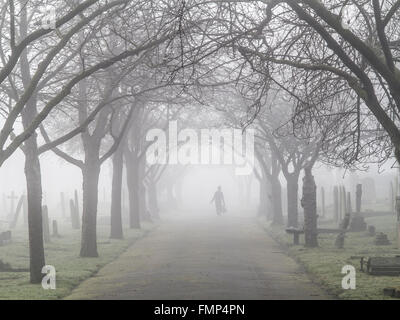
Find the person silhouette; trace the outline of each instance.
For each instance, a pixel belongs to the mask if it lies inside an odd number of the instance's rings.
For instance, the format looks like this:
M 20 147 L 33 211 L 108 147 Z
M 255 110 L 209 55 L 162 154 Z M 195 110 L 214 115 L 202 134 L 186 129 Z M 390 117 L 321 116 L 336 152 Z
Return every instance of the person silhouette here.
M 217 190 L 214 194 L 213 198 L 211 199 L 210 203 L 214 202 L 215 203 L 216 211 L 217 215 L 221 215 L 221 213 L 225 212 L 225 203 L 224 196 L 222 191 L 221 186 L 218 186 Z

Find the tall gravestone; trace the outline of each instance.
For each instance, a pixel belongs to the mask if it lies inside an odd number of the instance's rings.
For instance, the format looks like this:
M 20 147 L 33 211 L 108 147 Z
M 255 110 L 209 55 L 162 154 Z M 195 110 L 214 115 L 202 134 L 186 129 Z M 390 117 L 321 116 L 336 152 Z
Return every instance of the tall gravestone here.
M 323 217 L 325 217 L 326 212 L 325 207 L 325 191 L 323 185 L 321 188 L 321 212 Z
M 45 243 L 51 242 L 50 241 L 50 234 L 49 221 L 48 212 L 48 208 L 45 204 L 42 208 L 42 217 L 43 235 L 43 239 Z
M 8 199 L 10 199 L 10 210 L 8 214 L 8 220 L 11 221 L 13 217 L 15 208 L 15 200 L 18 200 L 18 198 L 15 194 L 13 190 L 10 195 L 9 197 L 8 195 Z
M 22 195 L 19 200 L 17 204 L 17 207 L 15 212 L 11 223 L 10 224 L 10 228 L 12 229 L 16 227 L 18 220 L 20 212 L 21 211 L 23 206 L 24 196 Z
M 374 178 L 371 177 L 367 177 L 361 180 L 362 186 L 362 191 L 364 196 L 363 198 L 364 203 L 369 204 L 375 204 L 376 202 L 377 197 L 376 186 Z
M 342 186 L 342 201 L 343 199 L 342 203 L 343 207 L 342 212 L 342 217 L 344 220 L 344 218 L 346 214 L 347 213 L 348 213 L 346 197 L 346 190 L 345 186 Z
M 342 207 L 343 209 L 342 200 L 342 185 L 341 187 L 339 184 L 338 189 L 339 200 L 338 205 L 339 203 L 338 210 L 339 208 L 338 213 L 338 223 L 339 221 L 339 224 L 342 219 Z
M 351 197 L 351 193 L 349 192 L 347 192 L 347 204 L 346 206 L 347 212 L 351 214 L 353 210 L 352 211 Z
M 334 186 L 333 191 L 334 211 L 333 214 L 334 219 L 337 223 L 339 220 L 339 195 L 338 186 Z
M 53 231 L 52 236 L 54 237 L 58 237 L 56 238 L 60 237 L 58 230 L 58 225 L 56 220 L 53 220 L 52 223 L 52 229 Z
M 351 220 L 350 226 L 350 230 L 353 231 L 357 232 L 362 231 L 366 231 L 367 227 L 367 226 L 361 213 L 361 208 L 362 190 L 362 186 L 361 184 L 357 184 L 356 189 L 356 211 L 354 215 Z
M 361 184 L 357 184 L 356 189 L 356 213 L 359 214 L 361 213 L 361 206 L 362 190 L 362 186 Z
M 70 202 L 70 213 L 72 228 L 75 229 L 80 229 L 79 216 L 74 200 L 71 199 Z
M 317 220 L 316 197 L 316 187 L 314 178 L 311 172 L 311 168 L 305 168 L 304 170 L 305 174 L 303 178 L 303 196 L 301 200 L 301 204 L 304 210 L 304 222 L 305 244 L 306 247 L 318 247 L 317 234 Z

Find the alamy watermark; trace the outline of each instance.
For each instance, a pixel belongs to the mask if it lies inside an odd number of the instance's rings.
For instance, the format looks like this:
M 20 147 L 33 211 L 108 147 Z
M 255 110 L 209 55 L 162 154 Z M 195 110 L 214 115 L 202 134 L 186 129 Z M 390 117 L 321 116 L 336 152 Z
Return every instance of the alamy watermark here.
M 356 289 L 356 270 L 354 266 L 350 265 L 344 265 L 341 271 L 342 274 L 346 274 L 345 275 L 342 279 L 341 285 L 342 283 L 342 289 L 346 290 L 351 289 L 353 290 Z
M 186 128 L 178 131 L 178 126 L 177 121 L 170 121 L 167 130 L 155 128 L 148 131 L 146 135 L 146 141 L 152 142 L 146 152 L 146 159 L 148 164 L 180 164 L 184 165 L 188 164 L 197 165 L 235 165 L 235 175 L 248 175 L 252 174 L 254 167 L 254 129 L 249 128 L 245 130 L 229 128 L 219 129 L 192 129 Z
M 55 290 L 56 288 L 56 270 L 54 266 L 50 265 L 46 265 L 41 269 L 42 274 L 46 274 L 45 275 L 42 279 L 42 280 L 41 284 L 43 289 L 47 290 L 50 289 Z

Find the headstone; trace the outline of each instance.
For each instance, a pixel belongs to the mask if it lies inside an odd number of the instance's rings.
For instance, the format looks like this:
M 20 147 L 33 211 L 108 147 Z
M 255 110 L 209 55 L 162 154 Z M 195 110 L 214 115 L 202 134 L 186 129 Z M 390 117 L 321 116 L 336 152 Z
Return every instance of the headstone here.
M 52 223 L 53 237 L 58 237 L 56 238 L 60 237 L 59 233 L 58 232 L 58 225 L 56 220 L 53 220 Z
M 357 184 L 356 189 L 356 212 L 351 220 L 350 226 L 350 230 L 355 232 L 366 231 L 367 227 L 367 225 L 364 219 L 361 214 L 361 202 L 362 190 L 362 186 L 361 184 Z
M 45 243 L 51 242 L 50 241 L 50 231 L 49 224 L 48 209 L 46 205 L 45 204 L 42 208 L 42 216 L 43 234 L 43 239 Z
M 366 231 L 367 227 L 367 225 L 362 216 L 355 214 L 351 220 L 350 226 L 350 230 L 354 232 L 357 232 Z
M 78 215 L 79 217 L 79 211 L 80 213 L 79 207 L 78 192 L 76 189 L 74 192 L 74 200 L 75 204 L 76 212 Z
M 344 218 L 341 222 L 340 225 L 340 229 L 345 230 L 347 230 L 349 226 L 350 218 L 350 213 L 346 213 Z
M 365 202 L 371 203 L 375 203 L 376 201 L 376 192 L 375 181 L 373 178 L 369 177 L 362 179 L 361 182 L 363 186 L 363 190 Z
M 342 249 L 344 246 L 345 236 L 347 229 L 349 225 L 350 219 L 350 214 L 348 213 L 347 212 L 343 220 L 341 221 L 340 226 L 341 231 L 340 232 L 337 236 L 335 242 L 335 247 L 339 249 Z
M 71 199 L 70 202 L 70 213 L 72 228 L 74 229 L 78 229 L 80 228 L 79 223 L 79 216 L 77 216 L 77 211 L 74 200 Z
M 338 186 L 334 186 L 333 193 L 334 209 L 333 216 L 334 214 L 334 219 L 337 223 L 339 220 L 339 197 Z
M 346 206 L 347 212 L 351 214 L 353 212 L 351 202 L 351 193 L 349 192 L 347 192 L 347 204 Z
M 390 242 L 387 237 L 387 235 L 382 232 L 379 232 L 378 234 L 377 232 L 374 242 L 375 245 L 389 245 L 390 243 Z
M 13 229 L 16 227 L 18 220 L 20 211 L 21 211 L 23 205 L 24 197 L 25 196 L 21 196 L 18 202 L 17 207 L 15 213 L 13 217 L 13 219 L 10 225 L 10 228 Z
M 325 207 L 325 191 L 323 185 L 321 188 L 321 212 L 323 217 L 325 217 L 326 212 Z
M 343 206 L 342 201 L 343 203 L 342 196 L 342 186 L 338 186 L 338 190 L 339 200 L 338 205 L 339 203 L 338 212 L 338 219 L 339 225 L 342 218 L 342 212 Z
M 361 184 L 357 184 L 356 189 L 356 213 L 361 213 L 361 204 L 362 190 L 362 186 Z
M 345 186 L 342 186 L 342 201 L 343 199 L 342 204 L 342 214 L 341 218 L 343 219 L 343 218 L 346 214 L 348 212 L 347 207 L 346 194 L 346 190 Z
M 371 236 L 375 236 L 376 232 L 375 226 L 371 225 L 369 225 L 368 228 L 368 235 Z
M 7 231 L 3 232 L 0 232 L 0 245 L 3 245 L 10 242 L 12 237 L 12 235 L 11 231 Z
M 9 220 L 11 220 L 13 216 L 15 207 L 14 205 L 14 201 L 19 199 L 18 198 L 17 195 L 16 197 L 14 191 L 12 191 L 10 196 L 7 197 L 10 199 L 10 207 L 9 216 Z

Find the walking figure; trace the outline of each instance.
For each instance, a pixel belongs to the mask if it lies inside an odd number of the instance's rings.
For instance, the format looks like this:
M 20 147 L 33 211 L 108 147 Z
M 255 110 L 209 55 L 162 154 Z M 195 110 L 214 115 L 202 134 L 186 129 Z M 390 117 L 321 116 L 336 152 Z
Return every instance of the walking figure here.
M 210 203 L 215 202 L 216 211 L 217 215 L 222 215 L 220 214 L 226 212 L 225 206 L 225 202 L 223 193 L 221 189 L 221 186 L 218 186 L 217 190 L 214 194 L 213 198 L 212 198 Z

